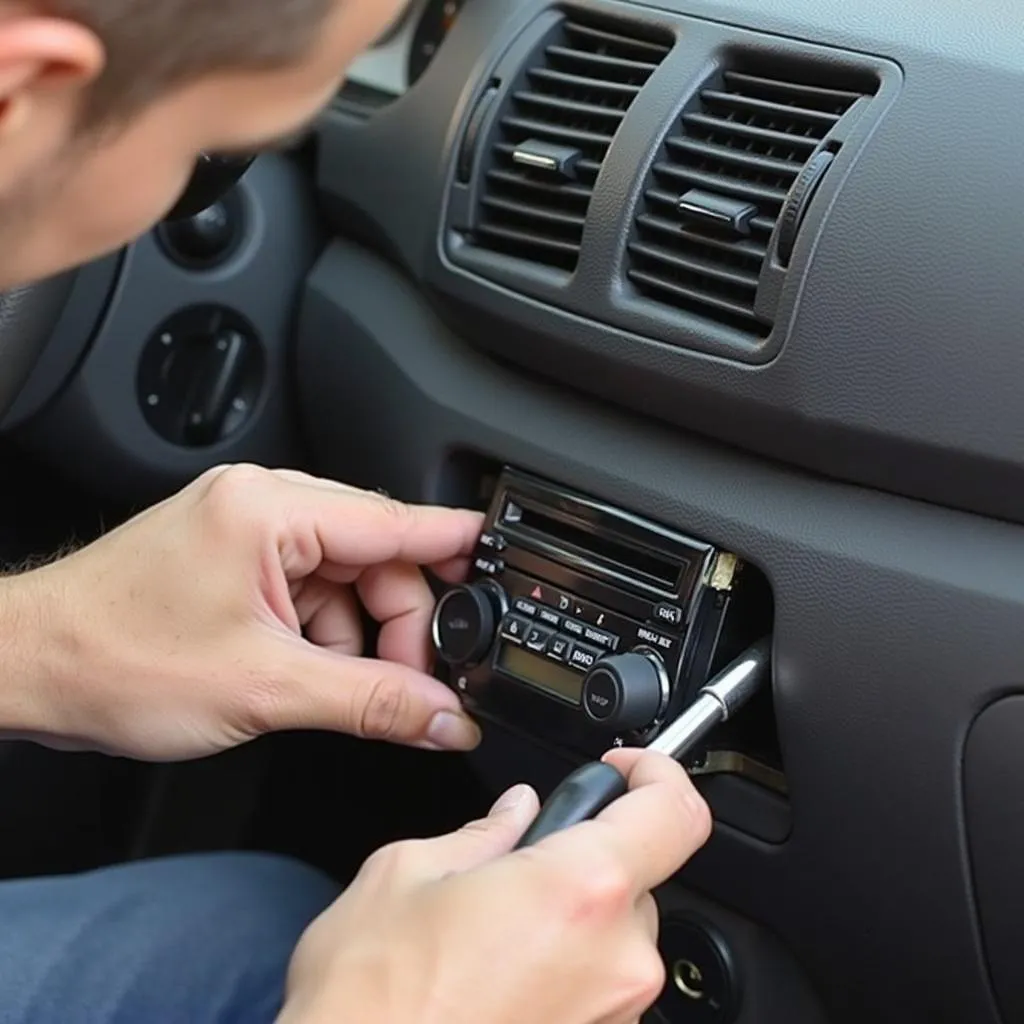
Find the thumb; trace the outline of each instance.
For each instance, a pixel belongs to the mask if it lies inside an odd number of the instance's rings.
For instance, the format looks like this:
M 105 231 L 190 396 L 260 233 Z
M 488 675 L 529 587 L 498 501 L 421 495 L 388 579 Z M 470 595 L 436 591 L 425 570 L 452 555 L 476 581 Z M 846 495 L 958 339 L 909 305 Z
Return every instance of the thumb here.
M 469 871 L 511 851 L 536 817 L 540 806 L 536 792 L 528 785 L 518 785 L 506 792 L 494 805 L 486 818 L 471 822 L 457 831 L 425 842 L 427 871 L 438 877 L 451 873 Z
M 301 640 L 289 644 L 283 684 L 275 686 L 272 699 L 265 701 L 255 733 L 307 729 L 341 732 L 368 739 L 393 742 L 433 750 L 472 750 L 480 743 L 480 729 L 465 712 L 457 695 L 440 681 L 407 666 L 383 660 L 342 655 Z

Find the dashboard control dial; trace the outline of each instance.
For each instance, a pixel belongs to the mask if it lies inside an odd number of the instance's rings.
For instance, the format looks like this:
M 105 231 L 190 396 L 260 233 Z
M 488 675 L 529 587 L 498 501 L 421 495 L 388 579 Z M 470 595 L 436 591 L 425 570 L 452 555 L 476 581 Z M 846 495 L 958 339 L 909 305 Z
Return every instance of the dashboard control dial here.
M 197 270 L 210 269 L 224 263 L 236 250 L 244 235 L 245 219 L 244 203 L 238 190 L 233 190 L 192 216 L 165 221 L 156 228 L 156 237 L 171 260 L 186 269 Z
M 495 584 L 485 582 L 454 587 L 442 596 L 435 610 L 432 626 L 433 642 L 439 656 L 449 665 L 470 666 L 479 662 L 487 653 L 493 644 L 506 604 L 504 592 Z
M 217 444 L 244 429 L 265 390 L 267 368 L 263 345 L 249 320 L 227 307 L 205 305 L 185 308 L 162 322 L 144 346 L 136 377 L 137 399 L 148 425 L 163 439 L 182 448 L 199 448 Z
M 583 710 L 592 721 L 612 731 L 623 732 L 641 729 L 652 724 L 665 704 L 668 694 L 668 679 L 664 665 L 656 654 L 643 650 L 635 650 L 621 655 L 609 656 L 598 661 L 585 677 L 583 688 Z

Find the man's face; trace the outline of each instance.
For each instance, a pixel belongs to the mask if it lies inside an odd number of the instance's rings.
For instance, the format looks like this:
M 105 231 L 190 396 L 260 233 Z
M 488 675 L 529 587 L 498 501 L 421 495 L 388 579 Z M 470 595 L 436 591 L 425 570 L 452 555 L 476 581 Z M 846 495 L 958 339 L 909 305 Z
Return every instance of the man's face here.
M 382 32 L 404 4 L 402 0 L 340 0 L 319 33 L 315 47 L 299 65 L 283 71 L 211 75 L 163 97 L 106 140 L 84 142 L 74 134 L 73 89 L 54 90 L 52 103 L 37 104 L 15 131 L 6 131 L 0 120 L 0 243 L 6 256 L 0 264 L 0 290 L 41 278 L 114 250 L 145 232 L 168 211 L 186 186 L 200 152 L 242 152 L 266 146 L 306 125 L 331 98 L 351 61 Z M 0 34 L 2 38 L 4 6 L 0 0 Z M 0 87 L 5 72 L 0 62 Z

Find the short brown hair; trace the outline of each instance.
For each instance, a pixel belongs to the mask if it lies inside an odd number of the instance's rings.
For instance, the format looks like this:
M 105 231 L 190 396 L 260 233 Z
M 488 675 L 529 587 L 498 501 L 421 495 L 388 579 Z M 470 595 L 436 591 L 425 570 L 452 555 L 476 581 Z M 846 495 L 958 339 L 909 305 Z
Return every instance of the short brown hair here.
M 38 5 L 49 15 L 65 18 L 87 26 L 99 36 L 107 50 L 107 66 L 92 89 L 82 118 L 91 124 L 128 116 L 156 98 L 163 92 L 209 73 L 282 68 L 299 59 L 311 46 L 334 0 L 38 0 Z

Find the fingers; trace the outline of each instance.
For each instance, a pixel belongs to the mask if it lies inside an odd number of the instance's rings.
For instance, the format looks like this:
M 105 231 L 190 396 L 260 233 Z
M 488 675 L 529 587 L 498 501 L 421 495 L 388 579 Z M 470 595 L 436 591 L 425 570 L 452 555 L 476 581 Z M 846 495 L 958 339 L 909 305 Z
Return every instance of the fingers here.
M 419 565 L 441 563 L 460 556 L 466 557 L 475 549 L 484 518 L 476 512 L 437 507 L 406 505 L 375 495 L 367 495 L 357 498 L 342 494 L 337 496 L 325 493 L 320 508 L 314 508 L 310 503 L 309 515 L 315 522 L 326 560 L 341 564 L 374 565 L 389 561 L 400 561 Z
M 511 851 L 521 838 L 538 813 L 540 805 L 535 791 L 530 786 L 520 785 L 509 790 L 496 802 L 486 818 L 472 822 L 455 832 L 423 843 L 424 870 L 438 877 L 445 874 L 468 871 Z
M 269 732 L 302 729 L 337 731 L 369 739 L 393 742 L 434 750 L 470 750 L 480 742 L 479 728 L 465 713 L 456 694 L 437 679 L 403 665 L 381 660 L 338 655 L 293 636 L 275 634 L 263 661 L 266 670 L 261 684 L 249 693 L 246 705 L 241 710 L 244 731 L 253 736 Z
M 287 527 L 281 539 L 281 551 L 286 573 L 310 573 L 323 562 L 347 566 L 368 566 L 397 561 L 420 565 L 441 564 L 469 556 L 475 547 L 482 525 L 482 516 L 475 512 L 430 506 L 407 505 L 371 492 L 361 492 L 335 486 L 307 485 L 281 480 L 277 484 L 283 488 L 282 499 L 288 506 Z
M 460 583 L 465 580 L 469 572 L 470 560 L 462 555 L 430 566 L 430 570 L 441 580 L 450 584 Z
M 606 841 L 634 883 L 637 894 L 652 890 L 672 876 L 708 839 L 711 829 L 710 812 L 680 765 L 664 755 L 648 752 L 621 751 L 607 755 L 605 760 L 613 764 L 626 775 L 631 790 L 600 813 L 596 821 L 603 829 Z
M 429 629 L 435 603 L 434 596 L 423 575 L 416 566 L 397 562 L 365 569 L 355 585 L 367 613 L 382 625 L 377 646 L 379 657 L 425 672 L 429 671 L 431 660 Z
M 430 839 L 398 842 L 379 849 L 364 864 L 361 874 L 377 875 L 391 894 L 399 888 L 406 889 L 441 880 L 451 875 L 470 871 L 498 858 L 512 850 L 540 809 L 536 793 L 528 786 L 520 785 L 506 792 L 494 805 L 486 818 L 471 822 L 455 832 Z
M 289 579 L 310 574 L 323 563 L 359 567 L 397 560 L 424 565 L 440 563 L 472 553 L 482 525 L 482 516 L 475 512 L 428 506 L 406 505 L 373 492 L 362 491 L 288 471 L 275 472 L 248 465 L 218 467 L 202 476 L 192 491 L 202 500 L 212 529 L 230 535 L 245 527 L 263 530 L 272 523 L 282 566 Z
M 288 469 L 274 469 L 273 474 L 280 479 L 296 484 L 316 487 L 324 489 L 344 492 L 357 495 L 365 492 L 359 488 L 343 482 L 316 476 L 298 470 Z
M 348 587 L 334 585 L 316 574 L 306 578 L 296 585 L 292 597 L 299 624 L 310 642 L 338 654 L 357 656 L 363 652 L 363 639 L 359 608 L 353 591 Z
M 637 902 L 637 911 L 643 931 L 656 946 L 659 935 L 659 911 L 653 896 L 649 893 L 644 893 Z

